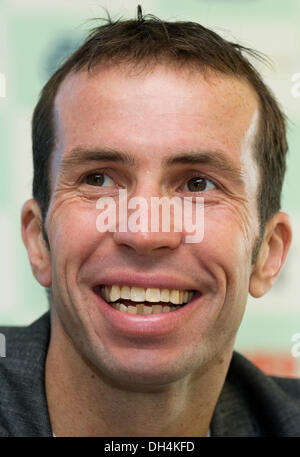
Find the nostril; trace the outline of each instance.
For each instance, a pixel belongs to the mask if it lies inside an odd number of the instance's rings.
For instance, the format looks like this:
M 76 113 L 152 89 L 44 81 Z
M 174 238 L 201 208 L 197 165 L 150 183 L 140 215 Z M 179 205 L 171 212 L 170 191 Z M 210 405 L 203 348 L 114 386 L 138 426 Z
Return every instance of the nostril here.
M 146 231 L 148 232 L 134 231 L 120 232 L 116 231 L 113 235 L 115 241 L 119 246 L 123 246 L 131 249 L 135 251 L 138 255 L 143 256 L 141 255 L 148 256 L 160 252 L 162 253 L 168 250 L 176 249 L 180 244 L 182 235 L 180 232 L 156 232 Z

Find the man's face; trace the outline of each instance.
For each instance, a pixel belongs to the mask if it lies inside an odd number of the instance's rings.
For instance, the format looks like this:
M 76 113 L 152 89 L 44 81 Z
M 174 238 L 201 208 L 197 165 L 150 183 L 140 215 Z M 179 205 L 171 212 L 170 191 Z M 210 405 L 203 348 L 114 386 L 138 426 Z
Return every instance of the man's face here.
M 248 294 L 252 251 L 258 232 L 257 198 L 258 172 L 253 158 L 252 143 L 256 128 L 258 106 L 255 95 L 246 83 L 223 75 L 208 74 L 206 78 L 199 72 L 177 71 L 166 66 L 156 66 L 151 72 L 129 73 L 127 68 L 104 67 L 91 76 L 84 72 L 69 76 L 62 85 L 56 100 L 57 146 L 52 158 L 51 177 L 52 196 L 45 226 L 50 242 L 54 321 L 55 328 L 66 332 L 70 341 L 83 357 L 114 382 L 136 385 L 170 382 L 202 369 L 208 360 L 217 359 L 232 349 L 234 338 L 242 317 Z M 150 203 L 151 197 L 204 197 L 204 239 L 198 243 L 185 243 L 185 232 L 99 232 L 95 226 L 99 212 L 95 204 L 100 197 L 112 197 L 117 201 L 119 189 L 127 189 L 128 199 L 138 195 Z M 172 311 L 164 312 L 158 308 L 152 308 L 153 315 L 126 314 L 106 303 L 100 292 L 105 285 L 127 286 L 148 289 L 194 291 L 191 302 Z M 97 152 L 106 153 L 106 157 L 90 160 Z M 118 302 L 129 303 L 121 297 Z

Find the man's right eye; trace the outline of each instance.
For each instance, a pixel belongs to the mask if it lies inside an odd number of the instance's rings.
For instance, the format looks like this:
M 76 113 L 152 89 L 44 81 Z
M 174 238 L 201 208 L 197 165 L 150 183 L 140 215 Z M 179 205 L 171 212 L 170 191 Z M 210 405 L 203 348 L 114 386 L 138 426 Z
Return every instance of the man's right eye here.
M 113 181 L 108 175 L 100 173 L 93 173 L 95 174 L 90 174 L 85 177 L 84 182 L 89 185 L 101 187 L 110 187 L 114 185 L 114 183 Z

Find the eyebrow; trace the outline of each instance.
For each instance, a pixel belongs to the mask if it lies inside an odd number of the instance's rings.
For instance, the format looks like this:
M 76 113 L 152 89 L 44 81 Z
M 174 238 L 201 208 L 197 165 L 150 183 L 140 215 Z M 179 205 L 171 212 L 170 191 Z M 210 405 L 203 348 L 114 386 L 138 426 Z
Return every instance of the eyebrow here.
M 216 169 L 226 174 L 230 178 L 238 183 L 243 183 L 243 178 L 244 176 L 241 170 L 232 163 L 229 159 L 224 156 L 224 152 L 217 150 L 210 151 L 196 151 L 176 154 L 164 159 L 162 163 L 164 167 L 169 167 L 182 164 L 191 165 L 200 164 L 204 164 Z M 71 167 L 81 165 L 90 162 L 99 162 L 103 161 L 116 162 L 129 166 L 136 166 L 136 159 L 129 153 L 125 151 L 121 151 L 108 148 L 98 149 L 88 149 L 77 147 L 70 152 L 66 158 L 62 159 L 60 166 L 61 172 Z
M 61 160 L 60 169 L 63 170 L 67 169 L 71 167 L 80 165 L 91 162 L 99 162 L 103 161 L 118 162 L 127 165 L 134 166 L 135 162 L 134 158 L 129 154 L 125 152 L 113 150 L 108 148 L 102 149 L 86 149 L 78 147 L 70 151 L 67 157 Z
M 243 183 L 244 176 L 241 170 L 236 166 L 229 159 L 225 157 L 223 152 L 217 150 L 200 152 L 197 151 L 193 152 L 179 154 L 166 159 L 163 163 L 167 166 L 171 166 L 179 164 L 204 164 L 216 169 L 224 173 L 233 180 L 239 183 Z

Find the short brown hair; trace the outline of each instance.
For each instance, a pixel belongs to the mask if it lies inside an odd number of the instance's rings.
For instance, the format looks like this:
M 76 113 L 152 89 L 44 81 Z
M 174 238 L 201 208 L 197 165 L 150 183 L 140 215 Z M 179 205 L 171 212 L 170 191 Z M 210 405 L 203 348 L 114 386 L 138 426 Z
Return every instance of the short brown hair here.
M 43 221 L 46 215 L 50 199 L 49 172 L 50 157 L 55 144 L 54 102 L 61 83 L 71 72 L 77 72 L 83 69 L 90 71 L 100 64 L 110 62 L 116 64 L 129 63 L 134 66 L 165 62 L 181 66 L 192 66 L 203 71 L 208 69 L 248 81 L 258 96 L 260 107 L 260 118 L 255 147 L 255 158 L 260 168 L 260 182 L 258 192 L 258 207 L 260 222 L 260 233 L 263 234 L 266 222 L 280 209 L 281 192 L 284 178 L 287 147 L 285 117 L 271 91 L 264 83 L 258 72 L 243 54 L 261 58 L 261 54 L 238 44 L 227 41 L 214 32 L 195 22 L 165 22 L 151 15 L 142 16 L 140 13 L 137 20 L 112 21 L 109 16 L 105 24 L 93 29 L 81 47 L 73 53 L 48 81 L 42 91 L 33 115 L 32 128 L 33 159 L 34 165 L 33 194 L 41 209 Z

